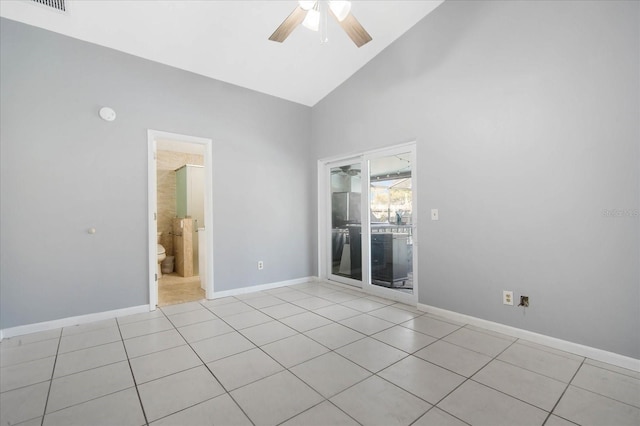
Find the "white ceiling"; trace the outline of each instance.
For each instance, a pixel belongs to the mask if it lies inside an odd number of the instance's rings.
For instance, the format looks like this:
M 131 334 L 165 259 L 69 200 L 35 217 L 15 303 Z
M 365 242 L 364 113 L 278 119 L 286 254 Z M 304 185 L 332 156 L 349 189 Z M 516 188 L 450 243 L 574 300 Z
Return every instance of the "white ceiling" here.
M 278 1 L 196 1 L 190 0 L 168 1 L 133 0 L 67 0 L 68 14 L 53 11 L 30 0 L 0 0 L 0 16 L 25 23 L 158 62 L 309 106 L 314 105 L 352 75 L 376 55 L 445 0 L 353 1 L 352 12 L 374 39 L 359 50 L 334 20 L 330 20 L 328 30 L 329 43 L 320 45 L 319 34 L 300 26 L 281 44 L 267 40 L 270 35 L 298 4 L 296 0 Z

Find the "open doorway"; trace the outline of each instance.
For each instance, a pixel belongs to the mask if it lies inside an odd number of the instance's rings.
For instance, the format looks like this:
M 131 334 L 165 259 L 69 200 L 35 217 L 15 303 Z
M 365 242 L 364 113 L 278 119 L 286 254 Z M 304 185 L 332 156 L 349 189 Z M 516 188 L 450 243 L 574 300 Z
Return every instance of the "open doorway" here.
M 157 306 L 165 306 L 213 297 L 212 226 L 212 205 L 211 140 L 150 130 L 149 135 L 149 207 L 150 213 L 149 234 L 150 304 L 152 310 Z

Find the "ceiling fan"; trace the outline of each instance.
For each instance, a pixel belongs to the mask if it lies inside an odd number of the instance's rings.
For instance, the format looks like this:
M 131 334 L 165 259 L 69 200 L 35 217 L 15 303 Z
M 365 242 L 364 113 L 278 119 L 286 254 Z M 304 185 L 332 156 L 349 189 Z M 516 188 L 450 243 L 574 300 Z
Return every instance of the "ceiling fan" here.
M 327 42 L 327 15 L 332 15 L 358 48 L 372 40 L 372 38 L 353 15 L 350 11 L 351 9 L 351 1 L 346 1 L 330 0 L 306 1 L 301 0 L 293 11 L 280 25 L 269 38 L 270 41 L 283 42 L 293 31 L 296 27 L 300 24 L 314 31 L 320 31 L 321 42 Z
M 334 168 L 331 170 L 331 174 L 338 174 L 344 176 L 358 176 L 361 174 L 361 170 L 357 168 L 352 168 L 351 164 L 350 165 L 342 166 Z

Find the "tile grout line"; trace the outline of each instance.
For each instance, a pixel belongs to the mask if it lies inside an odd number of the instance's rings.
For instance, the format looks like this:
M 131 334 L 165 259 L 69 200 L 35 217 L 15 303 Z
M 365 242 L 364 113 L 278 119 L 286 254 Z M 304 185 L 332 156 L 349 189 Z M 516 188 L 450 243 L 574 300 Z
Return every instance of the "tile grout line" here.
M 377 331 L 371 335 L 369 335 L 358 330 L 356 330 L 330 318 L 324 317 L 322 318 L 327 318 L 331 323 L 326 325 L 313 328 L 299 333 L 324 347 L 329 351 L 306 360 L 285 369 L 297 378 L 310 388 L 321 396 L 324 400 L 317 404 L 287 419 L 280 423 L 281 424 L 301 414 L 310 410 L 316 406 L 319 405 L 325 401 L 331 404 L 339 410 L 357 423 L 361 424 L 349 414 L 333 403 L 330 399 L 331 398 L 339 394 L 348 390 L 370 378 L 375 376 L 380 378 L 386 381 L 386 380 L 378 376 L 376 372 L 373 372 L 349 359 L 343 355 L 336 351 L 336 350 L 367 338 L 371 338 L 383 344 L 389 345 L 372 337 L 372 335 L 389 329 L 394 327 L 400 324 L 391 323 L 391 326 L 382 330 Z M 361 380 L 360 380 L 341 390 L 336 394 L 328 398 L 323 395 L 317 390 L 303 379 L 290 370 L 295 367 L 323 356 L 328 354 L 333 353 L 338 356 L 355 365 L 363 369 L 369 373 L 369 375 Z M 306 333 L 333 324 L 337 324 L 359 333 L 364 336 L 352 342 L 347 343 L 334 349 L 328 347 L 322 343 L 305 334 Z M 365 314 L 373 318 L 384 320 L 367 314 L 369 312 L 364 312 L 357 310 L 355 311 L 359 312 L 351 318 Z M 313 311 L 295 304 L 296 303 L 290 302 L 289 303 L 307 310 L 309 312 L 322 316 L 321 314 L 318 314 Z M 405 359 L 412 354 L 408 354 L 408 355 L 397 361 L 392 364 L 392 365 Z M 343 306 L 347 308 L 352 309 L 347 306 L 345 306 L 338 302 L 334 302 L 333 305 L 338 305 Z M 387 305 L 382 307 L 369 311 L 370 312 L 390 306 L 391 305 Z M 408 353 L 404 351 L 391 345 L 389 346 L 406 353 Z M 391 383 L 392 385 L 400 388 L 406 391 L 405 389 L 401 388 L 397 385 Z M 416 318 L 422 315 L 417 315 Z M 321 307 L 316 309 L 322 309 Z M 422 414 L 423 416 L 426 412 Z M 388 366 L 384 368 L 388 368 Z
M 121 340 L 125 353 L 134 385 L 135 390 L 138 397 L 138 401 L 140 405 L 146 425 L 150 424 L 149 423 L 144 405 L 143 405 L 138 387 L 137 381 L 132 368 L 131 363 L 126 346 L 124 343 L 124 339 L 122 335 L 122 331 L 121 331 L 119 322 L 116 320 L 117 325 L 119 334 L 120 334 Z
M 202 364 L 221 387 L 226 395 L 231 399 L 251 423 L 255 426 L 255 424 L 245 411 L 235 399 L 220 380 L 216 377 L 207 364 L 193 347 L 192 347 L 190 342 L 185 338 L 177 327 L 173 323 L 169 317 L 168 319 L 173 327 L 184 340 L 189 347 L 198 358 Z M 203 401 L 201 401 L 191 406 L 182 409 L 176 412 L 176 413 L 187 409 L 220 396 L 222 395 L 218 395 Z M 229 324 L 220 317 L 216 315 L 200 302 L 197 302 L 202 306 L 214 315 L 222 320 L 226 324 L 233 329 Z M 168 414 L 173 416 L 174 413 Z M 238 331 L 234 329 L 234 331 Z
M 505 351 L 515 343 L 515 341 L 488 363 L 475 373 L 468 379 L 482 386 L 484 386 L 495 391 L 519 401 L 532 407 L 542 411 L 548 414 L 548 415 L 552 413 L 552 411 L 548 411 L 545 409 L 535 405 L 532 403 L 510 394 L 506 393 L 506 392 L 475 380 L 473 377 L 483 369 L 491 362 L 495 361 L 500 354 Z M 517 367 L 526 371 L 530 371 L 521 367 Z M 556 403 L 556 406 L 564 393 L 560 397 Z M 546 376 L 533 372 L 536 374 L 546 377 Z M 502 362 L 504 361 L 498 360 Z
M 51 378 L 49 383 L 49 387 L 48 389 L 42 416 L 41 425 L 42 426 L 44 425 L 45 417 L 46 413 L 52 386 L 54 378 L 53 378 L 56 366 L 58 356 L 58 352 L 60 347 L 62 338 L 63 328 L 60 329 L 60 334 L 56 351 L 53 368 L 52 367 Z
M 441 399 L 428 410 L 425 413 L 433 409 L 433 407 L 436 407 L 438 403 L 439 403 L 457 389 L 465 383 L 470 380 L 474 381 L 475 383 L 479 383 L 477 382 L 471 378 L 472 377 L 484 368 L 490 363 L 494 361 L 505 351 L 519 341 L 519 339 L 515 339 L 517 340 L 511 341 L 511 342 L 508 346 L 495 356 L 481 368 L 463 381 L 459 386 L 455 388 Z M 261 313 L 267 316 L 272 319 L 272 320 L 277 321 L 282 324 L 289 328 L 293 328 L 286 324 L 281 321 L 283 319 L 293 315 L 286 316 L 281 318 L 276 318 L 262 311 L 262 309 L 265 309 L 271 306 L 276 306 L 274 305 L 266 306 L 261 308 L 257 308 L 247 303 L 243 300 L 239 299 L 236 299 L 237 301 L 249 306 L 253 309 L 252 310 L 247 312 L 254 312 L 256 311 Z M 324 325 L 336 324 L 341 325 L 347 327 L 346 325 L 342 324 L 337 321 L 327 317 L 322 316 L 322 315 L 315 312 L 311 309 L 309 309 L 305 307 L 297 305 L 295 303 L 282 299 L 278 298 L 277 295 L 272 294 L 268 295 L 279 299 L 283 301 L 282 305 L 283 304 L 287 304 L 298 307 L 305 310 L 305 311 L 316 314 L 328 319 L 331 323 Z M 218 318 L 226 324 L 230 326 L 231 327 L 232 331 L 229 331 L 230 334 L 233 330 L 234 331 L 238 333 L 244 337 L 248 340 L 264 353 L 272 359 L 268 353 L 264 352 L 264 350 L 262 350 L 261 346 L 256 345 L 253 341 L 242 334 L 241 329 L 237 329 L 233 327 L 228 323 L 224 320 L 224 318 L 218 316 L 208 307 L 203 305 L 205 308 L 211 312 Z M 436 339 L 436 340 L 428 345 L 427 345 L 422 348 L 418 349 L 418 351 L 427 347 L 436 342 L 443 339 L 447 336 L 457 331 L 462 328 L 466 327 L 469 324 L 465 324 L 460 326 L 455 330 L 448 334 Z M 317 392 L 315 389 L 297 376 L 291 371 L 291 368 L 295 367 L 294 365 L 290 368 L 285 367 L 276 360 L 273 360 L 284 368 L 284 370 L 289 372 L 308 386 L 316 392 Z M 298 333 L 296 334 L 301 334 L 306 337 L 321 345 L 326 347 L 326 346 L 307 335 L 305 333 L 318 328 L 322 327 L 321 325 L 320 327 L 316 327 L 309 330 L 304 331 L 306 332 L 301 332 L 295 329 L 294 330 Z M 328 401 L 330 403 L 334 406 L 336 406 L 327 398 L 323 398 L 323 401 L 322 401 L 307 409 L 295 415 L 294 417 L 303 413 L 320 404 L 324 401 Z M 529 405 L 531 405 L 536 408 L 540 408 L 527 402 L 514 397 L 513 396 L 501 391 L 494 389 L 496 391 L 520 401 Z M 363 312 L 359 311 L 356 315 L 367 314 L 372 317 L 376 318 L 378 317 L 373 316 L 368 313 L 376 310 L 383 309 L 386 307 L 394 305 L 387 305 L 371 311 L 367 312 Z M 324 355 L 328 353 L 333 352 L 340 356 L 344 358 L 343 356 L 336 352 L 335 353 L 335 349 L 327 348 L 330 351 L 313 358 L 311 358 L 314 359 Z M 330 306 L 338 305 L 347 307 L 348 308 L 349 307 L 342 304 L 342 303 L 331 301 L 332 302 L 333 302 Z M 362 333 L 364 334 L 363 340 L 366 337 L 370 337 L 375 340 L 380 341 L 371 335 L 366 334 Z M 387 329 L 391 328 L 395 326 L 403 326 L 402 323 L 398 324 L 394 323 L 390 323 L 393 324 L 389 327 Z M 456 346 L 469 350 L 470 350 L 474 352 L 477 352 L 472 350 L 456 344 L 448 342 L 449 343 Z M 270 376 L 266 376 L 262 378 L 248 384 L 241 386 L 242 387 L 243 387 L 255 382 L 271 376 L 270 374 Z M 519 366 L 514 366 L 516 367 L 524 369 L 522 370 L 530 371 L 537 374 L 540 374 Z M 415 332 L 429 336 L 428 334 L 424 333 L 422 333 L 416 330 L 410 329 L 414 332 Z M 290 337 L 292 336 L 288 336 L 281 339 L 278 339 L 273 342 L 269 342 L 269 343 L 273 343 L 280 340 L 287 339 L 285 338 Z M 372 373 L 372 377 L 373 375 L 377 376 L 382 379 L 386 381 L 385 379 L 377 375 L 379 374 L 377 373 Z M 391 383 L 393 385 L 410 393 L 412 393 L 403 388 Z M 548 411 L 547 419 L 549 418 L 555 406 L 554 407 L 549 413 Z M 309 297 L 317 297 L 322 298 L 322 296 L 314 295 L 309 295 Z M 564 391 L 563 393 L 556 403 L 556 407 L 557 405 L 564 394 Z M 296 366 L 309 361 L 312 360 L 310 359 L 297 364 L 296 365 Z M 437 366 L 437 364 L 434 364 L 427 360 L 421 359 L 424 361 Z M 426 315 L 423 313 L 413 318 L 415 318 Z M 359 381 L 359 382 L 352 385 L 349 388 L 356 385 L 363 381 Z M 341 346 L 339 347 L 345 346 L 355 342 L 351 342 Z M 409 355 L 407 356 L 410 356 L 417 351 L 412 352 L 414 353 L 408 353 Z M 583 358 L 581 365 L 584 364 L 585 360 Z M 187 343 L 191 348 L 191 343 L 187 341 Z M 488 333 L 484 333 L 491 337 L 492 335 Z M 570 382 L 565 389 L 566 392 L 566 390 L 570 384 Z M 212 370 L 209 370 L 211 374 L 215 377 L 211 371 Z M 478 330 L 472 330 L 475 331 L 482 333 Z M 380 343 L 387 344 L 389 343 L 383 342 Z M 243 412 L 246 416 L 243 409 L 240 407 Z M 395 346 L 391 345 L 388 346 L 390 346 L 395 348 Z M 404 357 L 401 359 L 405 359 L 408 357 Z M 233 401 L 239 406 L 235 400 Z M 446 413 L 450 415 L 452 415 L 451 414 L 444 411 Z M 347 359 L 348 361 L 353 362 L 353 361 Z M 385 369 L 389 367 L 391 366 L 386 366 Z M 384 320 L 385 319 L 379 318 L 378 319 Z M 175 325 L 172 326 L 177 329 Z M 439 319 L 437 318 L 433 318 L 437 320 Z M 254 325 L 257 326 L 261 324 L 259 324 Z M 359 339 L 355 341 L 358 341 L 362 339 L 360 339 Z M 400 360 L 396 362 L 400 362 L 402 360 Z M 366 378 L 362 380 L 366 380 L 368 378 Z M 347 389 L 345 389 L 340 392 L 342 392 Z M 229 357 L 233 356 L 234 355 L 230 355 Z M 493 389 L 490 386 L 488 387 L 492 389 Z M 360 331 L 356 330 L 354 330 L 358 332 Z M 494 336 L 492 337 L 497 337 L 499 336 Z M 438 367 L 443 368 L 443 367 L 438 366 Z M 450 371 L 452 370 L 444 369 Z M 227 390 L 225 389 L 223 385 L 223 389 Z M 322 309 L 320 308 L 315 308 L 318 309 Z M 247 328 L 251 328 L 249 327 L 244 327 Z M 294 290 L 296 289 L 292 289 L 290 290 Z M 221 305 L 219 306 L 223 306 L 225 305 Z M 456 374 L 458 373 L 452 372 Z M 182 335 L 179 331 L 178 332 Z M 383 371 L 384 369 L 380 370 Z M 437 407 L 440 409 L 442 408 Z M 391 364 L 392 365 L 396 363 Z M 226 392 L 229 393 L 229 391 Z M 305 293 L 308 294 L 310 293 Z M 324 299 L 327 300 L 329 299 Z M 407 328 L 409 327 L 404 327 Z M 468 329 L 471 330 L 473 329 Z M 385 330 L 380 330 L 383 331 Z M 377 333 L 372 333 L 375 334 Z M 340 348 L 335 348 L 338 349 Z M 241 351 L 244 352 L 246 351 Z M 577 370 L 576 373 L 577 375 Z M 276 374 L 278 373 L 273 373 Z M 575 378 L 575 373 L 574 376 Z M 485 386 L 487 385 L 482 385 Z M 541 410 L 544 411 L 546 410 Z
M 292 368 L 320 357 L 332 352 L 348 361 L 353 363 L 353 362 L 335 351 L 335 350 L 328 347 L 308 336 L 304 333 L 312 330 L 320 328 L 331 324 L 328 324 L 310 329 L 303 332 L 297 330 L 283 322 L 279 319 L 265 313 L 261 309 L 252 307 L 253 309 L 260 312 L 276 321 L 285 326 L 294 330 L 297 334 L 280 339 L 273 342 L 270 342 L 265 345 L 277 342 L 297 335 L 301 335 L 328 349 L 328 352 L 315 356 L 309 359 L 296 364 L 290 367 L 287 367 L 282 364 L 265 351 L 261 346 L 257 345 L 252 341 L 242 334 L 240 330 L 235 328 L 225 321 L 223 317 L 218 317 L 236 332 L 240 334 L 256 346 L 257 350 L 258 349 L 275 362 L 283 368 L 284 370 L 269 375 L 256 380 L 250 383 L 248 383 L 233 390 L 241 389 L 246 386 L 248 386 L 259 381 L 273 376 L 282 372 L 283 371 L 287 371 L 319 395 L 324 399 L 318 403 L 295 415 L 291 418 L 295 417 L 301 414 L 326 401 L 335 406 L 331 401 L 319 392 L 309 384 L 305 381 L 296 375 L 291 369 Z M 342 392 L 373 376 L 376 374 L 366 369 L 365 370 L 372 374 L 371 375 L 361 380 L 340 391 Z M 306 308 L 298 305 L 292 302 L 285 301 L 283 302 L 303 309 L 309 313 L 316 313 Z M 343 410 L 336 406 L 337 410 L 338 409 L 350 418 L 357 422 L 356 423 L 360 424 L 347 413 L 343 411 Z M 231 395 L 229 390 L 227 392 L 229 395 L 245 414 L 246 415 L 244 411 Z M 343 325 L 329 318 L 327 318 L 331 323 Z M 365 335 L 362 338 L 357 340 L 358 341 L 370 336 L 363 333 L 360 333 Z M 282 422 L 277 424 L 281 424 L 291 419 L 286 419 Z M 355 342 L 352 342 L 342 346 L 345 346 Z M 356 316 L 364 313 L 360 312 Z M 355 363 L 353 364 L 357 365 L 362 368 L 364 368 Z M 210 312 L 217 316 L 213 311 Z M 300 315 L 299 314 L 295 314 L 290 316 Z M 231 355 L 225 358 L 230 357 L 235 355 Z M 332 303 L 337 305 L 340 303 Z M 204 365 L 209 369 L 208 365 Z M 226 390 L 224 386 L 222 387 Z M 248 419 L 250 417 L 247 415 Z M 320 316 L 322 315 L 316 314 Z M 249 349 L 251 350 L 255 348 Z M 212 374 L 211 370 L 209 370 Z M 248 351 L 242 351 L 247 352 Z
M 274 359 L 271 355 L 264 351 L 261 345 L 258 345 L 242 333 L 241 330 L 234 327 L 226 321 L 223 317 L 219 316 L 212 310 L 208 307 L 203 305 L 202 306 L 218 318 L 233 330 L 228 333 L 222 333 L 225 334 L 229 334 L 235 332 L 239 334 L 252 343 L 256 347 L 244 351 L 221 358 L 211 362 L 214 362 L 237 355 L 241 353 L 248 352 L 249 350 L 258 349 L 264 354 L 275 362 L 283 368 L 283 370 L 279 371 L 238 387 L 234 391 L 250 385 L 264 379 L 271 377 L 284 371 L 286 371 L 295 377 L 315 392 L 319 394 L 323 399 L 323 400 L 311 407 L 293 416 L 292 418 L 303 413 L 320 404 L 325 401 L 331 402 L 316 390 L 307 383 L 301 379 L 296 375 L 287 367 L 281 364 L 278 360 Z M 257 311 L 272 319 L 272 320 L 281 324 L 291 329 L 296 332 L 296 334 L 279 339 L 272 342 L 266 343 L 265 345 L 277 342 L 285 339 L 291 337 L 298 335 L 302 335 L 319 344 L 324 347 L 320 342 L 317 342 L 304 334 L 304 332 L 299 331 L 282 322 L 281 319 L 288 317 L 276 318 L 262 311 L 263 308 L 268 308 L 269 306 L 261 308 L 257 308 L 247 303 L 240 299 L 235 299 L 246 305 L 251 307 L 254 311 L 247 311 L 246 313 Z M 191 346 L 191 342 L 186 342 L 196 354 L 201 361 L 208 370 L 212 375 L 218 381 L 229 396 L 251 422 L 253 423 L 253 421 L 244 410 L 231 394 L 231 392 L 216 378 L 214 373 L 210 370 L 209 366 L 205 363 L 197 352 Z M 282 305 L 283 304 L 289 304 L 305 310 L 306 312 L 315 313 L 310 310 L 302 306 L 297 305 L 294 303 L 280 298 L 275 295 L 269 295 L 283 301 Z M 312 360 L 310 359 L 294 365 L 294 367 L 303 363 Z M 314 359 L 323 355 L 330 352 L 326 352 L 324 353 L 312 358 Z M 260 325 L 265 323 L 253 325 L 245 328 L 249 328 Z M 176 326 L 176 329 L 180 335 L 184 338 L 180 332 Z M 333 351 L 329 348 L 326 348 L 331 352 Z M 282 422 L 285 422 L 290 419 L 286 419 Z M 298 314 L 294 314 L 289 316 L 294 316 Z M 334 322 L 333 320 L 329 319 L 327 320 Z M 348 417 L 352 417 L 345 413 Z M 323 327 L 321 326 L 316 328 Z M 311 329 L 306 331 L 313 330 Z M 243 313 L 239 313 L 238 315 Z M 281 424 L 281 422 L 277 424 Z M 343 412 L 342 410 L 339 411 Z
M 447 369 L 446 370 L 459 375 L 465 378 L 459 385 L 455 387 L 434 404 L 433 403 L 433 407 L 436 407 L 446 413 L 456 418 L 459 418 L 438 406 L 441 402 L 470 380 L 476 382 L 471 378 L 493 361 L 505 351 L 513 345 L 516 341 L 513 341 L 489 361 L 483 365 L 483 366 L 468 377 L 459 374 L 451 370 Z M 464 325 L 439 339 L 437 341 L 441 340 L 453 333 L 465 327 L 467 324 Z M 514 397 L 498 390 L 493 389 L 497 391 L 506 395 L 512 398 L 518 399 Z M 445 368 L 437 365 L 438 364 L 430 363 L 437 366 L 441 368 Z M 483 387 L 487 385 L 481 384 Z M 459 347 L 463 346 L 455 345 Z M 463 349 L 471 350 L 467 348 Z M 436 343 L 435 341 L 431 344 Z M 430 362 L 425 360 L 423 361 Z M 492 389 L 491 387 L 487 386 Z M 480 352 L 475 352 L 478 353 Z M 482 354 L 485 355 L 487 354 Z M 463 422 L 466 423 L 468 422 Z
M 473 331 L 484 334 L 488 336 L 499 338 L 499 336 L 496 336 L 489 333 L 484 333 L 480 330 L 477 330 L 467 327 L 469 324 L 460 325 L 456 324 L 458 327 L 457 329 L 435 340 L 429 344 L 413 352 L 407 352 L 388 343 L 378 340 L 374 335 L 383 331 L 388 330 L 396 326 L 400 326 L 408 329 L 416 333 L 423 334 L 432 337 L 436 337 L 404 326 L 401 324 L 411 321 L 411 320 L 404 321 L 403 323 L 394 323 L 387 320 L 383 318 L 379 318 L 369 313 L 379 310 L 384 309 L 388 307 L 393 306 L 393 304 L 383 306 L 367 312 L 358 311 L 357 316 L 365 314 L 373 318 L 376 318 L 385 321 L 390 322 L 391 326 L 370 335 L 362 332 L 363 337 L 353 342 L 351 342 L 333 349 L 330 348 L 320 342 L 305 334 L 306 333 L 317 329 L 326 326 L 333 324 L 341 325 L 357 332 L 360 333 L 360 331 L 351 328 L 337 321 L 327 317 L 322 316 L 322 315 L 317 313 L 313 310 L 302 306 L 297 305 L 293 302 L 287 301 L 283 299 L 278 298 L 277 295 L 270 294 L 269 296 L 274 297 L 280 300 L 282 300 L 282 304 L 286 304 L 300 308 L 307 312 L 315 314 L 327 319 L 329 323 L 322 326 L 312 328 L 303 332 L 294 329 L 281 321 L 281 320 L 297 314 L 287 316 L 280 318 L 276 318 L 262 311 L 262 309 L 265 309 L 271 306 L 277 306 L 275 305 L 266 306 L 261 308 L 257 308 L 247 303 L 243 300 L 234 298 L 237 302 L 242 303 L 252 308 L 252 311 L 247 311 L 247 313 L 252 312 L 259 312 L 272 319 L 267 321 L 273 320 L 287 327 L 292 329 L 297 333 L 293 335 L 294 336 L 298 335 L 302 335 L 306 337 L 320 345 L 328 349 L 328 352 L 318 355 L 308 360 L 303 361 L 288 368 L 279 363 L 278 361 L 273 358 L 267 353 L 263 350 L 261 346 L 257 345 L 250 339 L 243 334 L 242 333 L 241 329 L 237 329 L 225 321 L 224 318 L 218 316 L 206 306 L 202 305 L 201 301 L 196 302 L 205 309 L 206 309 L 214 315 L 214 317 L 219 319 L 225 324 L 230 327 L 231 330 L 227 333 L 222 333 L 222 335 L 230 333 L 235 332 L 239 334 L 249 341 L 258 349 L 270 358 L 274 360 L 277 364 L 282 366 L 284 370 L 282 371 L 287 371 L 302 382 L 307 386 L 312 389 L 323 397 L 323 400 L 318 403 L 295 415 L 290 418 L 293 418 L 316 407 L 326 401 L 349 417 L 352 418 L 350 415 L 342 410 L 330 401 L 330 399 L 325 397 L 310 385 L 295 374 L 291 369 L 297 366 L 332 352 L 339 356 L 340 356 L 350 362 L 362 367 L 358 364 L 335 351 L 338 349 L 366 338 L 366 337 L 370 337 L 375 340 L 383 344 L 385 344 L 397 349 L 401 350 L 403 352 L 407 353 L 408 355 L 399 360 L 394 362 L 375 373 L 374 373 L 369 370 L 365 369 L 371 374 L 367 378 L 363 379 L 340 391 L 336 395 L 349 389 L 366 380 L 371 377 L 375 376 L 408 393 L 428 403 L 429 402 L 419 397 L 401 386 L 393 383 L 389 381 L 377 374 L 404 360 L 408 358 L 408 356 L 415 356 L 414 354 L 419 351 L 441 340 L 444 341 L 443 339 L 452 334 L 458 331 L 463 328 L 467 328 L 468 330 Z M 460 376 L 465 377 L 465 380 L 448 393 L 442 398 L 421 415 L 412 423 L 414 423 L 423 416 L 430 411 L 435 407 L 450 415 L 452 415 L 448 412 L 443 410 L 439 407 L 436 406 L 449 396 L 463 385 L 469 381 L 472 381 L 479 384 L 483 386 L 487 386 L 487 387 L 507 396 L 513 398 L 526 404 L 539 409 L 546 412 L 547 414 L 543 424 L 549 421 L 550 418 L 556 408 L 566 393 L 570 386 L 574 386 L 576 385 L 572 385 L 573 380 L 574 380 L 578 373 L 585 364 L 590 365 L 586 362 L 588 358 L 583 358 L 578 369 L 574 373 L 571 379 L 566 385 L 563 392 L 555 403 L 553 407 L 549 412 L 528 402 L 515 397 L 505 392 L 499 390 L 487 385 L 481 383 L 472 378 L 476 375 L 481 371 L 488 365 L 493 362 L 497 360 L 503 362 L 507 362 L 508 364 L 523 370 L 524 371 L 528 371 L 532 373 L 541 375 L 541 376 L 553 379 L 553 378 L 537 372 L 528 369 L 514 364 L 512 364 L 506 361 L 498 360 L 499 355 L 500 356 L 507 350 L 517 343 L 523 339 L 516 339 L 511 342 L 508 346 L 495 356 L 492 358 L 480 368 L 468 377 L 466 377 L 456 372 L 440 366 L 428 360 L 418 357 L 419 359 L 428 363 L 444 369 Z M 152 318 L 148 320 L 151 320 L 165 317 L 171 324 L 173 330 L 177 331 L 180 336 L 185 340 L 187 345 L 191 348 L 198 357 L 202 363 L 208 370 L 212 375 L 218 382 L 229 396 L 240 409 L 247 418 L 253 423 L 253 422 L 240 406 L 235 399 L 231 396 L 230 391 L 226 390 L 226 389 L 211 370 L 193 348 L 191 343 L 196 343 L 198 342 L 188 342 L 184 337 L 180 331 L 176 326 L 171 319 L 171 316 L 166 314 L 165 312 L 161 310 L 161 314 L 164 315 L 157 318 Z M 61 340 L 62 342 L 64 328 L 60 328 L 60 334 L 58 337 L 58 343 L 55 356 L 53 368 L 48 391 L 45 404 L 45 410 L 42 418 L 41 425 L 44 424 L 44 419 L 46 414 L 46 410 L 49 400 L 51 392 L 52 386 L 52 382 L 54 379 L 55 369 L 57 365 L 58 358 L 61 354 L 59 352 L 61 345 Z M 122 331 L 120 327 L 122 325 L 116 319 L 116 325 L 118 328 L 120 339 L 119 341 L 123 344 L 125 350 L 125 354 L 127 358 L 134 383 L 135 388 L 138 395 L 138 399 L 142 409 L 145 420 L 148 424 L 148 422 L 141 399 L 140 394 L 138 389 L 138 385 L 132 370 L 131 363 L 131 359 L 128 354 L 126 347 L 124 344 L 124 339 L 122 335 Z M 597 393 L 588 389 L 583 390 L 593 393 L 597 395 L 602 396 L 613 401 L 619 402 L 623 404 L 629 405 L 635 407 L 634 405 L 622 402 L 608 396 Z M 72 351 L 66 353 L 72 353 L 81 350 L 93 348 L 102 346 L 113 343 L 115 342 L 109 342 L 101 344 L 79 349 Z M 215 398 L 217 397 L 210 398 L 193 405 L 184 408 L 168 415 L 163 418 L 185 410 L 194 406 Z M 88 330 L 83 332 L 70 335 L 71 336 L 81 335 L 82 334 L 91 332 L 95 332 L 108 328 L 106 327 L 100 328 L 93 330 Z M 329 306 L 328 304 L 327 307 L 334 306 L 343 306 L 349 309 L 349 307 L 344 305 L 339 302 L 335 302 L 328 299 L 323 299 L 332 302 Z M 132 337 L 131 339 L 155 334 L 171 330 L 171 329 L 167 330 L 163 330 L 137 336 Z M 482 353 L 476 351 L 454 343 L 446 342 L 452 345 L 477 353 Z M 243 387 L 272 376 L 279 373 L 279 372 L 270 375 L 254 381 L 250 383 L 244 385 L 238 388 L 239 389 Z M 431 318 L 435 320 L 440 320 L 424 313 L 421 313 L 412 319 L 418 318 L 424 316 Z M 287 336 L 276 340 L 272 342 L 266 343 L 262 346 L 280 341 L 292 336 L 291 336 Z M 241 351 L 241 352 L 234 354 L 222 358 L 220 359 L 229 358 L 242 353 L 247 351 Z M 304 293 L 309 295 L 309 298 L 312 297 L 322 298 L 323 297 L 318 295 L 306 293 Z M 194 312 L 195 310 L 192 311 L 178 312 L 172 315 L 186 314 L 190 312 Z M 200 323 L 205 321 L 200 321 L 198 322 L 184 325 L 183 327 Z M 248 328 L 261 325 L 267 323 L 261 323 L 248 327 L 244 328 Z M 605 370 L 612 371 L 602 367 L 594 366 L 594 368 L 601 368 Z M 551 352 L 544 351 L 545 353 L 549 353 L 553 354 L 555 353 Z M 290 289 L 293 291 L 299 291 L 301 290 Z M 153 352 L 159 352 L 167 349 L 161 349 L 163 350 Z M 291 419 L 285 419 L 284 422 L 285 422 Z M 132 324 L 140 321 L 136 321 L 131 323 Z M 584 389 L 578 386 L 576 386 L 577 388 Z M 564 357 L 566 359 L 570 359 L 572 358 Z M 323 309 L 321 308 L 316 308 L 314 309 Z M 365 297 L 364 295 L 359 298 Z M 206 340 L 205 338 L 200 340 Z M 38 343 L 37 341 L 32 343 Z M 252 350 L 253 348 L 246 350 Z M 560 356 L 562 355 L 554 354 L 556 355 Z M 82 371 L 88 371 L 87 369 Z M 240 313 L 236 315 L 243 314 Z M 146 320 L 141 320 L 142 322 Z M 197 368 L 196 366 L 192 368 Z M 116 393 L 113 392 L 109 394 Z M 334 394 L 331 398 L 335 396 Z M 101 397 L 91 399 L 96 399 Z M 73 405 L 78 405 L 77 403 Z M 114 364 L 112 363 L 107 365 Z M 180 373 L 178 372 L 173 374 Z M 56 410 L 55 412 L 60 411 Z M 542 349 L 538 349 L 542 351 Z M 224 305 L 219 306 L 225 306 Z M 338 291 L 340 290 L 335 290 Z M 305 291 L 300 291 L 303 292 Z M 230 302 L 233 303 L 235 302 Z M 218 336 L 213 336 L 216 337 Z M 187 370 L 182 370 L 185 371 Z M 618 373 L 621 374 L 623 373 Z M 167 376 L 162 376 L 165 377 Z M 105 396 L 107 395 L 102 395 Z M 89 401 L 84 401 L 87 402 Z M 160 419 L 155 419 L 158 420 Z
M 575 375 L 575 373 L 569 381 L 570 382 L 565 382 L 556 378 L 547 375 L 537 371 L 532 370 L 526 367 L 518 365 L 506 360 L 501 359 L 497 359 L 498 361 L 503 362 L 511 366 L 522 369 L 531 373 L 533 373 L 555 381 L 569 384 Z M 580 363 L 576 371 L 577 372 L 581 367 L 585 360 L 581 361 L 582 362 L 569 358 L 558 356 L 566 360 L 575 361 Z M 556 355 L 550 352 L 540 350 L 540 352 L 543 352 L 547 354 Z M 514 343 L 518 343 L 521 339 L 518 338 Z M 536 350 L 536 348 L 530 347 L 529 348 Z
M 567 383 L 565 387 L 565 388 L 556 402 L 549 412 L 543 423 L 544 426 L 546 424 L 556 408 L 559 404 L 571 384 L 572 380 L 573 381 L 584 364 L 586 357 L 581 363 L 579 367 L 577 368 L 572 377 Z M 567 420 L 569 419 L 564 419 Z

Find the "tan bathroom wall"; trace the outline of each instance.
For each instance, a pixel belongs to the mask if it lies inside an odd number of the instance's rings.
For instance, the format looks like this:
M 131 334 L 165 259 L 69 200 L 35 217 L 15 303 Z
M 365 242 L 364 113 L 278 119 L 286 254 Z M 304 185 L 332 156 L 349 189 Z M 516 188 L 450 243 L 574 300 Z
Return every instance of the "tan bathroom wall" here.
M 203 155 L 176 152 L 172 151 L 157 150 L 157 203 L 158 221 L 157 223 L 158 231 L 163 233 L 160 244 L 164 245 L 167 255 L 174 255 L 172 232 L 172 220 L 176 215 L 176 175 L 175 170 L 186 164 L 200 165 L 204 166 L 204 159 Z

